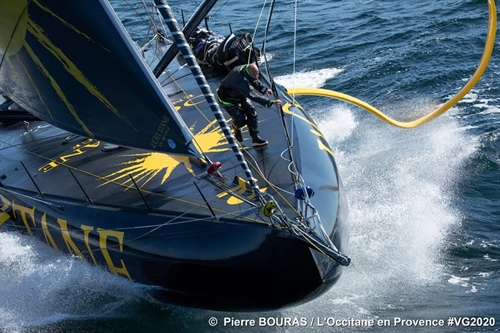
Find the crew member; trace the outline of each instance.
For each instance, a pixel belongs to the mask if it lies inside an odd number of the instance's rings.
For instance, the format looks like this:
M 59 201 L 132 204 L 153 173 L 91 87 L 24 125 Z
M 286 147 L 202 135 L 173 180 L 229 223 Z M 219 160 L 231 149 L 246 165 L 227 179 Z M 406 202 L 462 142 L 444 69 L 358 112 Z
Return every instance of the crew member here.
M 269 143 L 259 136 L 257 113 L 254 106 L 252 105 L 251 100 L 265 106 L 270 107 L 275 104 L 281 106 L 283 102 L 279 99 L 272 100 L 264 95 L 272 96 L 272 91 L 263 84 L 259 79 L 259 69 L 257 65 L 253 63 L 251 64 L 234 67 L 223 80 L 218 90 L 218 99 L 222 106 L 229 114 L 233 120 L 232 124 L 235 137 L 239 142 L 243 141 L 241 130 L 245 125 L 248 126 L 249 133 L 254 147 L 264 146 Z

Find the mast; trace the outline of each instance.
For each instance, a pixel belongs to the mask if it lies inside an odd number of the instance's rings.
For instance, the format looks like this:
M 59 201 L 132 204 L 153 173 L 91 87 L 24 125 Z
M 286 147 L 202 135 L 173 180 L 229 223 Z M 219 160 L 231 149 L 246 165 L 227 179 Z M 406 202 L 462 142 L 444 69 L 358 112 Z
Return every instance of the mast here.
M 206 16 L 217 2 L 219 0 L 206 0 L 199 6 L 195 12 L 182 31 L 186 38 L 190 36 L 196 29 L 205 18 Z M 167 51 L 163 58 L 159 62 L 153 71 L 153 74 L 158 78 L 168 65 L 174 58 L 179 49 L 177 44 L 173 44 Z M 159 8 L 162 2 L 163 1 L 157 1 L 155 0 L 155 3 Z M 160 12 L 162 11 L 160 8 Z
M 192 73 L 198 84 L 218 123 L 244 171 L 248 181 L 252 187 L 256 195 L 259 195 L 260 191 L 258 186 L 254 180 L 251 172 L 225 119 L 217 101 L 216 100 L 201 69 L 198 64 L 197 60 L 190 47 L 173 14 L 171 9 L 166 0 L 155 0 L 155 2 L 178 47 L 192 72 Z

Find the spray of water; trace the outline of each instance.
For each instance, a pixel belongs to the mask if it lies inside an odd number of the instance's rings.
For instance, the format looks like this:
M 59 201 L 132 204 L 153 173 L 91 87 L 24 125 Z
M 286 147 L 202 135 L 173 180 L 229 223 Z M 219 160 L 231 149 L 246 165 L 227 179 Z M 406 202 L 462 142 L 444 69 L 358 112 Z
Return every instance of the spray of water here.
M 452 203 L 454 183 L 460 176 L 461 165 L 477 150 L 477 140 L 469 136 L 457 121 L 446 115 L 423 127 L 411 130 L 395 128 L 350 105 L 327 100 L 323 109 L 315 111 L 318 124 L 334 151 L 347 195 L 350 209 L 351 236 L 349 253 L 353 263 L 345 272 L 338 284 L 325 296 L 314 302 L 286 311 L 292 315 L 335 316 L 339 318 L 352 318 L 373 317 L 383 308 L 397 308 L 399 300 L 424 292 L 427 286 L 440 283 L 445 273 L 442 257 L 451 231 L 460 224 L 460 212 Z M 416 101 L 400 107 L 404 113 L 421 113 L 421 108 L 433 109 L 421 101 Z M 316 86 L 312 80 L 309 86 Z
M 343 69 L 335 68 L 324 68 L 324 69 L 312 71 L 302 71 L 292 74 L 285 75 L 275 78 L 276 81 L 288 87 L 296 86 L 305 87 L 320 87 L 324 85 L 328 80 L 333 78 L 339 74 L 343 72 Z
M 8 232 L 0 232 L 0 331 L 6 331 L 10 332 L 25 327 L 41 327 L 67 319 L 84 318 L 90 318 L 109 315 L 115 312 L 127 302 L 133 300 L 135 295 L 141 295 L 141 287 L 123 279 L 112 275 L 99 268 L 91 266 L 78 259 L 70 258 L 55 251 L 39 241 L 30 237 Z

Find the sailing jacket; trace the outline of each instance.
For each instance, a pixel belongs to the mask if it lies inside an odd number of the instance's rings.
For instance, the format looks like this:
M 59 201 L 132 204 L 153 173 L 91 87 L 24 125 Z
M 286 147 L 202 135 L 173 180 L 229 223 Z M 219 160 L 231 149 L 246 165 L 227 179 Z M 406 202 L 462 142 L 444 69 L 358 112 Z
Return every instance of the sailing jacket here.
M 268 89 L 260 80 L 254 78 L 248 73 L 246 64 L 241 66 L 238 66 L 232 69 L 229 73 L 222 81 L 218 90 L 219 100 L 222 104 L 238 104 L 244 102 L 246 98 L 248 98 L 253 101 L 262 105 L 270 107 L 274 102 L 274 101 L 262 95 L 266 93 Z

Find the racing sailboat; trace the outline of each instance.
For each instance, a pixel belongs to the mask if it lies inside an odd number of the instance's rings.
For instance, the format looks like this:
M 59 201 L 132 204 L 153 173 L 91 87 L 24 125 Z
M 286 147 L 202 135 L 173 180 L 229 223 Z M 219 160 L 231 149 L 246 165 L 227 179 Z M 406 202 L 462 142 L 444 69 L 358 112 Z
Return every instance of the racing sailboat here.
M 345 254 L 348 238 L 347 208 L 341 182 L 332 152 L 320 130 L 304 109 L 265 73 L 260 78 L 285 105 L 264 110 L 257 105 L 261 130 L 270 144 L 256 149 L 247 139 L 239 144 L 232 135 L 229 116 L 222 111 L 214 96 L 226 69 L 239 63 L 234 56 L 225 55 L 220 68 L 198 64 L 192 37 L 216 1 L 204 1 L 182 31 L 165 0 L 156 0 L 155 5 L 175 42 L 153 68 L 147 64 L 142 52 L 131 39 L 107 0 L 62 2 L 54 0 L 13 0 L 0 3 L 0 89 L 4 95 L 0 113 L 0 225 L 3 230 L 16 230 L 39 238 L 55 249 L 75 255 L 92 264 L 101 265 L 115 274 L 148 286 L 152 296 L 167 303 L 218 310 L 249 311 L 275 309 L 299 304 L 316 298 L 333 286 L 350 260 Z M 228 49 L 237 40 L 246 45 L 240 52 L 257 51 L 250 39 L 232 35 L 219 41 L 221 48 Z
M 471 79 L 454 97 L 426 116 L 411 122 L 395 121 L 366 103 L 347 95 L 322 89 L 298 88 L 287 89 L 274 83 L 269 71 L 261 70 L 260 78 L 284 104 L 279 109 L 256 106 L 262 131 L 270 144 L 259 148 L 253 147 L 248 138 L 239 144 L 233 137 L 230 118 L 221 109 L 214 94 L 228 69 L 242 61 L 257 61 L 257 54 L 265 58 L 246 35 L 220 38 L 209 31 L 200 31 L 199 26 L 216 2 L 205 0 L 181 30 L 165 0 L 155 0 L 155 7 L 175 41 L 152 67 L 145 60 L 147 52 L 134 44 L 107 0 L 61 2 L 54 0 L 10 0 L 0 2 L 0 90 L 5 94 L 0 103 L 0 230 L 14 230 L 39 238 L 53 248 L 79 257 L 125 278 L 149 286 L 148 292 L 162 302 L 216 310 L 259 311 L 297 305 L 319 297 L 335 284 L 350 261 L 347 255 L 348 225 L 345 195 L 332 151 L 315 122 L 291 95 L 304 94 L 332 97 L 352 103 L 373 113 L 385 121 L 400 127 L 415 127 L 433 119 L 447 110 L 466 94 L 482 76 L 492 52 L 496 29 L 495 1 L 489 0 L 490 22 L 483 58 Z M 240 54 L 224 54 L 236 41 Z M 160 45 L 167 34 L 157 33 Z M 269 69 L 265 61 L 260 66 Z

